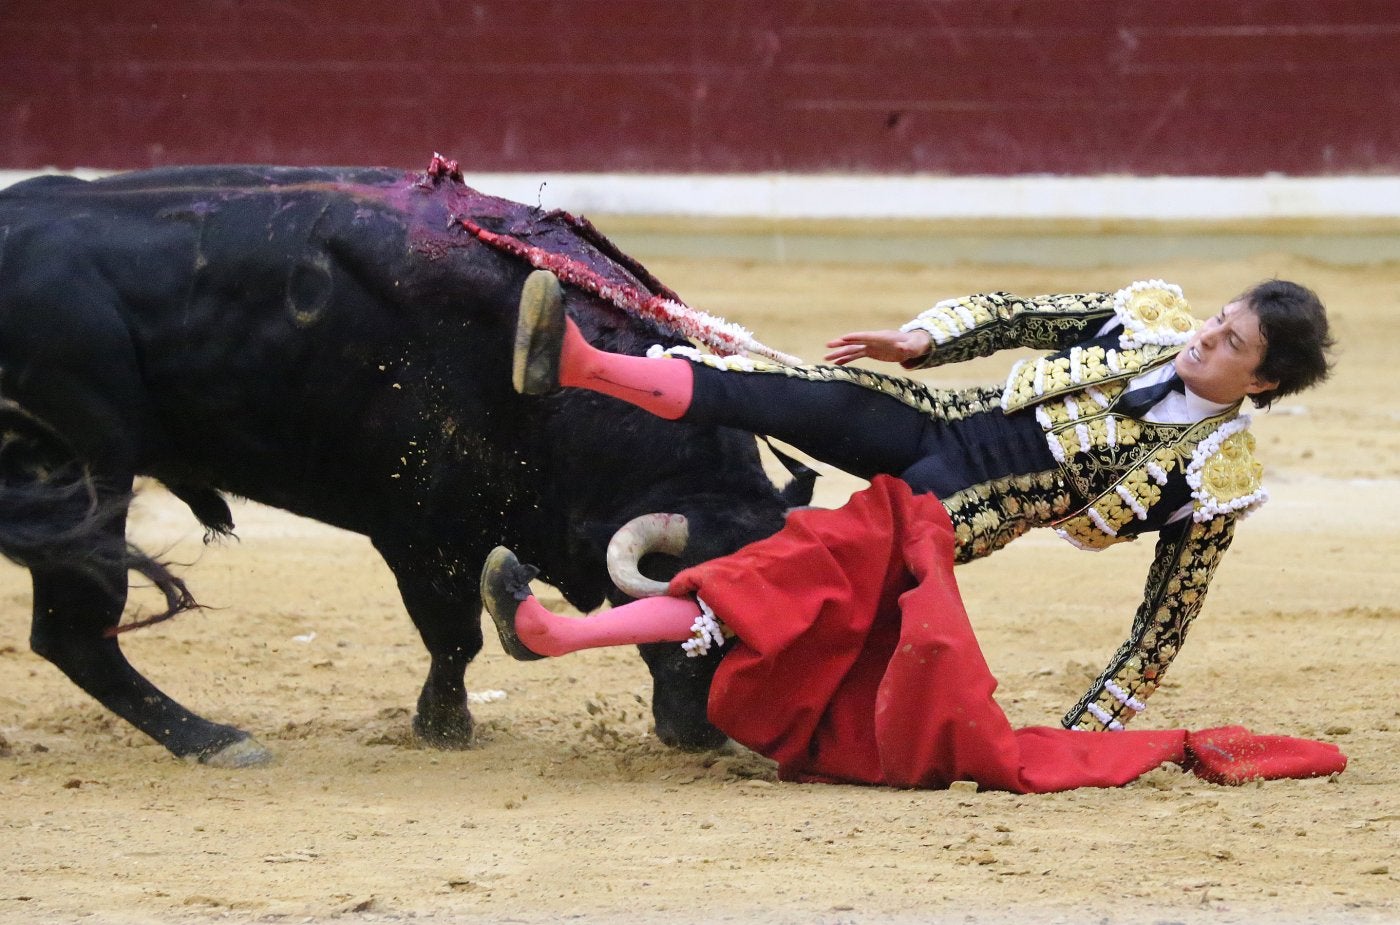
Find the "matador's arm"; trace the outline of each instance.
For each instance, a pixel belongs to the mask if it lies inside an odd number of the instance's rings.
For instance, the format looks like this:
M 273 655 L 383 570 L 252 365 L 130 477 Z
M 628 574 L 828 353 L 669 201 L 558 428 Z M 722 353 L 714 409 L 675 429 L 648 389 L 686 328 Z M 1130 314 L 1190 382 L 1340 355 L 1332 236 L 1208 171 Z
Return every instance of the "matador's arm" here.
M 933 345 L 929 353 L 902 364 L 909 369 L 930 367 L 989 355 L 1004 348 L 1027 347 L 1051 350 L 1062 349 L 1094 336 L 1113 313 L 1115 293 L 1100 292 L 1022 297 L 1002 291 L 943 300 L 901 327 L 902 331 L 922 330 L 930 336 Z
M 1122 728 L 1145 707 L 1145 702 L 1159 684 L 1185 638 L 1190 625 L 1200 612 L 1214 570 L 1233 537 L 1235 516 L 1221 515 L 1199 523 L 1189 518 L 1167 526 L 1159 534 L 1155 556 L 1147 580 L 1144 600 L 1134 619 L 1130 635 L 1082 699 L 1061 720 L 1065 727 L 1097 730 Z

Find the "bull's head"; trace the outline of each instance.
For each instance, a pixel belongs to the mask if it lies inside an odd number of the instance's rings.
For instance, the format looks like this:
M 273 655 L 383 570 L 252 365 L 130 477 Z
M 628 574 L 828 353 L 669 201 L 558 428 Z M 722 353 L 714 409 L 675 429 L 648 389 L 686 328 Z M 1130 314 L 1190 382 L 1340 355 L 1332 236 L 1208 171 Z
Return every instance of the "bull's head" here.
M 701 749 L 718 747 L 726 741 L 727 736 L 708 721 L 707 710 L 709 685 L 722 654 L 718 650 L 694 658 L 672 643 L 643 644 L 638 648 L 653 677 L 653 713 L 658 738 L 674 748 Z M 644 568 L 655 576 L 672 577 L 686 561 L 704 561 L 685 554 L 690 537 L 690 521 L 681 514 L 651 513 L 633 519 L 614 534 L 607 548 L 607 566 L 613 581 L 622 592 L 633 599 L 666 594 L 667 581 L 645 575 Z
M 668 580 L 686 565 L 706 561 L 732 550 L 717 547 L 715 538 L 733 530 L 732 522 L 726 531 L 710 522 L 714 517 L 701 513 L 688 517 L 679 514 L 653 513 L 634 518 L 614 534 L 607 548 L 607 569 L 615 585 L 630 598 L 658 596 L 667 592 Z M 724 650 L 715 648 L 705 655 L 691 656 L 675 643 L 642 644 L 639 648 L 653 678 L 653 713 L 658 738 L 672 747 L 691 749 L 715 748 L 724 743 L 728 736 L 709 722 L 707 711 L 709 687 Z M 782 494 L 791 507 L 810 502 L 812 479 L 799 477 Z M 754 540 L 772 530 L 754 533 Z

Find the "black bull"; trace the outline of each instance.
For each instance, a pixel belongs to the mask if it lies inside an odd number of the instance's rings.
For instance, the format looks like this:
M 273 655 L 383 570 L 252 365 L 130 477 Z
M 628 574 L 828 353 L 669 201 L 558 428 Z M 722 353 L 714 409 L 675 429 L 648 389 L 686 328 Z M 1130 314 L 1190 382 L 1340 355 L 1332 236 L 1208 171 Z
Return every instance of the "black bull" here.
M 510 351 L 518 294 L 530 264 L 464 230 L 462 221 L 577 261 L 607 281 L 669 296 L 668 290 L 583 221 L 479 194 L 439 168 L 423 174 L 373 169 L 210 167 L 139 172 L 93 181 L 43 177 L 0 192 L 0 550 L 33 573 L 32 647 L 96 699 L 177 755 L 223 764 L 256 763 L 268 755 L 244 730 L 202 719 L 161 692 L 130 665 L 117 645 L 130 570 L 143 574 L 165 593 L 170 613 L 195 606 L 181 580 L 125 540 L 126 508 L 136 475 L 162 481 L 215 534 L 233 527 L 222 493 L 242 496 L 365 535 L 389 566 L 432 660 L 413 723 L 420 737 L 444 747 L 464 747 L 472 733 L 463 672 L 482 646 L 478 571 L 489 548 L 509 544 L 581 610 L 621 596 L 606 578 L 603 552 L 612 530 L 636 515 L 661 509 L 688 515 L 693 539 L 681 565 L 721 555 L 779 528 L 787 502 L 765 477 L 751 436 L 665 422 L 606 398 L 571 391 L 543 398 L 517 397 L 510 387 Z M 672 744 L 700 748 L 723 740 L 704 716 L 712 660 L 688 658 L 671 645 L 642 647 L 654 680 L 653 708 L 658 736 Z M 632 354 L 676 338 L 595 295 L 570 287 L 567 306 L 590 340 Z

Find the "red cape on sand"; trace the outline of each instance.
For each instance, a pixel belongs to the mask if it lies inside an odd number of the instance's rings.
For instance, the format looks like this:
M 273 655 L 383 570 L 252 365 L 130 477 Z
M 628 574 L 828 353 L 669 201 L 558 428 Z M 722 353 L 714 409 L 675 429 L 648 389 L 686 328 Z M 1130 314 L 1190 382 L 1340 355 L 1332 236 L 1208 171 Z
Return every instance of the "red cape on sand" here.
M 670 594 L 698 594 L 735 634 L 713 680 L 708 707 L 710 720 L 734 739 L 778 762 L 782 780 L 941 788 L 960 780 L 976 781 L 981 788 L 1026 793 L 1121 785 L 1168 761 L 1181 764 L 1206 779 L 1225 784 L 1260 778 L 1321 776 L 1343 770 L 1347 758 L 1332 744 L 1285 737 L 1254 735 L 1243 729 L 1090 732 L 1053 727 L 1012 728 L 993 696 L 996 684 L 973 633 L 953 575 L 954 534 L 946 511 L 933 495 L 914 496 L 902 480 L 881 476 L 840 509 L 796 511 L 778 534 L 679 574 L 670 584 Z

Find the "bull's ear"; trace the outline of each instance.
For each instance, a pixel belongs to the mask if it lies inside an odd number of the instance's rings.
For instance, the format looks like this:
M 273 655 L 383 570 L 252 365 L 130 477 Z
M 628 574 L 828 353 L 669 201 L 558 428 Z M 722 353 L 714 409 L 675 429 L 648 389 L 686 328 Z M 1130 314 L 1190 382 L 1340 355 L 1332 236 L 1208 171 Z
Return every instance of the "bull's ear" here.
M 793 478 L 779 491 L 788 508 L 810 506 L 814 490 L 814 484 L 819 473 L 809 466 L 782 450 L 770 438 L 762 437 L 763 442 Z
M 813 496 L 815 483 L 818 473 L 808 467 L 803 466 L 804 472 L 795 472 L 793 477 L 780 491 L 781 496 L 789 508 L 809 506 Z

